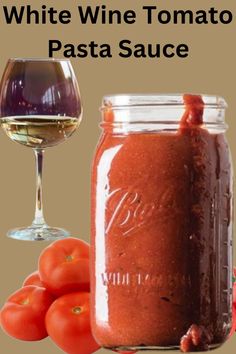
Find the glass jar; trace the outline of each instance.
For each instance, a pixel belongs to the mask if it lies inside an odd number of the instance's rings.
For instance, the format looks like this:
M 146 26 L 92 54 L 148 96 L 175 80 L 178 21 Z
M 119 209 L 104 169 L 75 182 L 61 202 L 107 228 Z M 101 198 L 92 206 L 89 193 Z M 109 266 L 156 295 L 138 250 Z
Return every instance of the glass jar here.
M 107 348 L 121 350 L 159 349 L 206 350 L 217 347 L 225 341 L 231 329 L 232 303 L 232 173 L 230 151 L 224 134 L 227 128 L 224 120 L 226 104 L 222 98 L 211 96 L 179 95 L 117 95 L 104 98 L 102 110 L 103 120 L 103 132 L 94 158 L 92 175 L 91 248 L 91 267 L 92 327 L 94 336 L 100 345 Z

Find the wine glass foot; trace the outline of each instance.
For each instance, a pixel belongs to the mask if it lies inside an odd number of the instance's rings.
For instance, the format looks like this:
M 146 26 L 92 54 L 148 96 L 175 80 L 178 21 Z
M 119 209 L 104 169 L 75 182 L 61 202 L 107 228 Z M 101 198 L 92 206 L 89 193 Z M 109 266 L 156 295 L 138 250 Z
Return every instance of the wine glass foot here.
M 28 241 L 54 241 L 56 240 L 65 238 L 70 236 L 70 234 L 67 230 L 60 228 L 45 226 L 33 226 L 35 225 L 25 228 L 18 228 L 8 231 L 7 236 L 14 239 Z

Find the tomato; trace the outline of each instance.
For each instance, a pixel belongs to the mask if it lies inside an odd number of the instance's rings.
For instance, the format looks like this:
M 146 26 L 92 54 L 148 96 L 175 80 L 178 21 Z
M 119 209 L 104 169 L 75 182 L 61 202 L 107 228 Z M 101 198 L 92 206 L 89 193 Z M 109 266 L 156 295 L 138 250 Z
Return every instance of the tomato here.
M 48 336 L 45 325 L 45 316 L 54 299 L 50 293 L 44 288 L 30 285 L 22 288 L 10 296 L 7 300 L 1 311 L 0 317 L 3 330 L 9 335 L 17 339 L 28 341 L 35 341 L 40 340 Z
M 236 327 L 236 304 L 233 304 L 233 308 L 232 319 L 232 325 L 231 330 L 229 336 L 230 338 L 234 333 L 235 335 Z
M 85 292 L 77 292 L 65 295 L 59 298 L 52 304 L 47 313 L 46 318 L 46 326 L 48 333 L 54 342 L 64 351 L 69 354 L 89 354 L 99 349 L 99 346 L 94 339 L 91 332 L 90 321 L 90 314 L 89 293 Z
M 44 287 L 44 286 L 40 278 L 39 273 L 40 272 L 36 271 L 32 273 L 24 280 L 23 285 L 23 286 L 34 285 L 40 287 Z
M 56 241 L 46 248 L 41 254 L 39 260 L 39 273 L 43 284 L 49 291 L 57 296 L 59 296 L 76 291 L 89 291 L 89 245 L 84 241 L 74 238 L 68 238 L 66 239 Z
M 230 332 L 229 337 L 233 335 L 235 333 L 236 329 L 236 282 L 234 282 L 233 287 L 233 303 L 232 320 L 232 327 Z M 234 271 L 235 273 L 235 269 L 234 267 Z
M 235 271 L 236 273 L 236 268 L 234 268 L 234 277 L 233 292 L 233 302 L 235 305 L 236 307 L 236 276 Z

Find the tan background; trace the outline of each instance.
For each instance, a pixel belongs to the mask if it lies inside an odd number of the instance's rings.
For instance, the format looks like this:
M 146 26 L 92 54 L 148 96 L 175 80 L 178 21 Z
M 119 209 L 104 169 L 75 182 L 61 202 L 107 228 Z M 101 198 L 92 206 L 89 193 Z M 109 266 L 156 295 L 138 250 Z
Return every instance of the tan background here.
M 62 226 L 69 229 L 73 234 L 89 241 L 89 206 L 90 162 L 100 132 L 98 126 L 100 116 L 98 110 L 102 96 L 106 93 L 139 92 L 156 92 L 165 93 L 189 91 L 223 95 L 229 103 L 227 121 L 230 126 L 228 136 L 234 160 L 236 156 L 236 146 L 235 133 L 236 125 L 235 114 L 236 110 L 235 87 L 235 23 L 228 26 L 170 26 L 146 25 L 140 10 L 147 1 L 78 1 L 74 0 L 66 1 L 57 0 L 47 1 L 32 0 L 27 2 L 39 9 L 44 4 L 54 6 L 59 9 L 68 8 L 73 12 L 73 24 L 44 26 L 36 25 L 8 25 L 4 24 L 1 8 L 0 21 L 0 41 L 1 45 L 0 76 L 9 57 L 47 57 L 48 53 L 47 45 L 48 39 L 60 39 L 66 43 L 85 43 L 95 39 L 98 43 L 109 42 L 115 47 L 121 39 L 128 38 L 137 42 L 164 43 L 168 42 L 179 43 L 188 42 L 192 51 L 188 59 L 145 59 L 123 59 L 115 55 L 112 59 L 73 59 L 72 62 L 78 78 L 84 103 L 84 117 L 79 131 L 68 142 L 46 152 L 44 178 L 44 200 L 46 219 L 52 226 Z M 37 268 L 37 258 L 46 243 L 27 243 L 7 239 L 5 235 L 9 228 L 30 224 L 33 215 L 34 203 L 34 163 L 32 150 L 13 144 L 1 131 L 0 136 L 1 180 L 0 191 L 1 195 L 0 252 L 0 273 L 1 279 L 0 306 L 10 293 L 20 287 L 25 276 Z M 137 25 L 107 26 L 80 26 L 77 20 L 76 5 L 87 4 L 111 4 L 112 8 L 135 9 L 140 19 Z M 27 343 L 15 341 L 0 332 L 0 354 L 58 353 L 61 351 L 48 340 L 37 343 Z M 219 1 L 202 0 L 197 1 L 181 0 L 165 0 L 155 1 L 149 0 L 148 4 L 171 9 L 175 3 L 175 8 L 208 8 L 212 6 L 229 8 L 236 14 L 236 2 L 231 0 Z M 228 343 L 218 350 L 218 353 L 235 353 L 236 335 Z M 13 1 L 5 0 L 4 5 L 25 5 L 25 1 L 17 0 Z

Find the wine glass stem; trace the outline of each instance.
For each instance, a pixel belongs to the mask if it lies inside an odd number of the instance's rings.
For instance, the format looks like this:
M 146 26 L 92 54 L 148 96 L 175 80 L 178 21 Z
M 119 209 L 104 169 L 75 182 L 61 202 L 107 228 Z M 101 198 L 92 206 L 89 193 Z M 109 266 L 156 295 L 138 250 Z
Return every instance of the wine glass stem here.
M 39 226 L 46 225 L 43 214 L 43 210 L 42 191 L 42 176 L 43 164 L 44 150 L 42 149 L 34 149 L 36 165 L 36 200 L 35 217 L 33 223 L 34 226 Z

